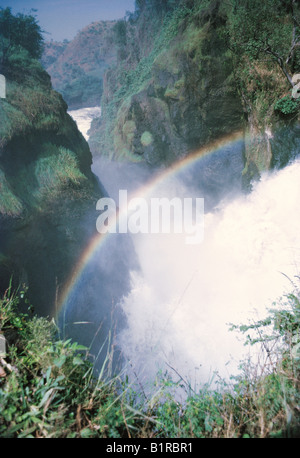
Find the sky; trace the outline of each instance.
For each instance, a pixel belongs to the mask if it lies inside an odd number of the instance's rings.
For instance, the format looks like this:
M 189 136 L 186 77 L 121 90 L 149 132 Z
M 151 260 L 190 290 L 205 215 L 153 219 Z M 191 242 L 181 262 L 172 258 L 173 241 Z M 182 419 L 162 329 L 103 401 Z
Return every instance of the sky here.
M 31 9 L 37 9 L 35 13 L 30 13 L 36 15 L 39 24 L 43 31 L 47 32 L 44 36 L 46 41 L 54 40 L 59 41 L 66 39 L 70 40 L 75 36 L 77 32 L 87 25 L 95 21 L 104 20 L 120 19 L 124 17 L 127 11 L 133 12 L 135 0 L 0 0 L 0 7 L 11 7 L 13 14 L 20 13 L 28 14 Z

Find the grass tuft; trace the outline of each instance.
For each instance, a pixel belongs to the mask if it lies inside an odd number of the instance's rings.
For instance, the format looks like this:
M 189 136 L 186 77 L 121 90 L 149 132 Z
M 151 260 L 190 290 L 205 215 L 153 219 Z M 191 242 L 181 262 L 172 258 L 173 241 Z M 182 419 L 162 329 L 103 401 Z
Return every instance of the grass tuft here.
M 107 376 L 104 365 L 97 379 L 94 374 L 89 349 L 69 340 L 61 339 L 55 323 L 44 318 L 18 313 L 20 302 L 26 300 L 26 291 L 12 292 L 10 287 L 0 301 L 0 331 L 9 341 L 7 353 L 1 360 L 2 376 L 0 380 L 0 437 L 89 438 L 250 438 L 300 437 L 299 393 L 300 379 L 300 289 L 275 303 L 266 320 L 239 326 L 233 325 L 232 329 L 246 335 L 246 343 L 256 347 L 256 359 L 242 361 L 240 374 L 228 380 L 222 380 L 215 373 L 215 384 L 208 383 L 195 392 L 179 374 L 177 382 L 171 375 L 159 374 L 152 394 L 146 396 L 141 386 L 139 390 L 129 383 L 125 373 L 117 376 Z M 178 402 L 178 389 L 187 391 L 183 402 Z M 112 357 L 109 351 L 103 365 L 109 364 Z

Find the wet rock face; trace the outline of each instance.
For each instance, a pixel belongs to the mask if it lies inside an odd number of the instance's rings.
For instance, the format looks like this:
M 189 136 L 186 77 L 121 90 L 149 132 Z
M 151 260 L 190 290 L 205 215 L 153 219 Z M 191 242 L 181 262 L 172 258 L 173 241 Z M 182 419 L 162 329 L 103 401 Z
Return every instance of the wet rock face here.
M 95 192 L 83 198 L 77 194 L 71 195 L 68 191 L 62 192 L 54 199 L 45 203 L 44 207 L 39 209 L 27 207 L 26 212 L 18 217 L 1 216 L 0 221 L 1 250 L 0 267 L 0 282 L 1 294 L 5 291 L 11 279 L 14 290 L 22 285 L 28 287 L 28 297 L 36 313 L 45 316 L 53 316 L 55 312 L 55 305 L 63 287 L 90 238 L 96 233 L 96 199 L 101 196 L 100 190 Z
M 113 146 L 116 157 L 129 155 L 142 158 L 151 165 L 168 164 L 194 150 L 221 136 L 242 128 L 243 124 L 243 109 L 233 76 L 233 65 L 218 30 L 218 26 L 213 24 L 202 26 L 191 22 L 167 47 L 157 55 L 152 65 L 150 78 L 137 88 L 135 93 L 125 96 L 117 111 L 112 130 Z M 111 71 L 105 83 L 104 91 L 108 94 L 112 94 L 113 72 Z M 103 133 L 106 127 L 105 112 L 104 117 L 100 124 L 99 131 Z M 94 151 L 95 154 L 106 154 L 105 147 L 100 151 Z
M 7 78 L 7 98 L 0 100 L 0 293 L 5 292 L 12 278 L 14 290 L 24 284 L 29 288 L 28 292 L 30 301 L 38 314 L 47 316 L 54 314 L 55 302 L 60 290 L 89 239 L 96 231 L 96 202 L 102 195 L 95 176 L 91 172 L 92 157 L 87 143 L 79 132 L 75 123 L 67 113 L 67 106 L 59 94 L 52 90 L 47 73 L 41 71 L 39 80 L 34 74 L 31 81 L 21 79 L 20 72 L 17 81 Z
M 270 120 L 268 125 L 262 126 L 259 131 L 254 125 L 250 117 L 249 126 L 246 136 L 244 155 L 244 169 L 242 174 L 243 186 L 245 190 L 252 190 L 252 183 L 260 179 L 262 173 L 268 170 L 281 169 L 299 157 L 300 145 L 300 124 L 297 118 L 286 120 L 279 119 L 275 116 Z
M 275 168 L 280 168 L 285 167 L 288 163 L 294 159 L 299 156 L 300 146 L 300 123 L 296 121 L 291 125 L 278 128 L 274 133 L 270 139 L 270 143 L 272 154 L 271 166 Z
M 56 313 L 55 306 L 62 289 L 78 259 L 92 235 L 96 232 L 94 223 L 96 219 L 95 200 L 89 198 L 84 201 L 79 199 L 72 199 L 68 193 L 63 193 L 58 199 L 39 211 L 32 209 L 25 218 L 17 218 L 8 222 L 1 227 L 1 234 L 6 241 L 3 250 L 7 259 L 10 263 L 10 269 L 6 271 L 5 281 L 9 280 L 9 275 L 13 275 L 13 283 L 16 288 L 23 284 L 29 288 L 28 295 L 35 312 L 44 316 L 52 316 Z

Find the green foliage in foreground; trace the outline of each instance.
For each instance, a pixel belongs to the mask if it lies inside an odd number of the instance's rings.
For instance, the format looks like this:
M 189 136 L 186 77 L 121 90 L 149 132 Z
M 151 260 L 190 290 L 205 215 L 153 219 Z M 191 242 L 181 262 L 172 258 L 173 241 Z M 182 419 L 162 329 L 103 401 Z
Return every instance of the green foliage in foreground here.
M 299 289 L 276 305 L 265 320 L 233 328 L 246 334 L 246 342 L 260 350 L 257 362 L 246 361 L 241 364 L 241 374 L 230 381 L 219 380 L 214 387 L 205 384 L 198 392 L 194 392 L 181 378 L 176 382 L 162 376 L 158 381 L 151 398 L 139 395 L 121 377 L 109 378 L 102 375 L 96 380 L 93 375 L 92 365 L 88 358 L 88 349 L 69 340 L 59 340 L 56 324 L 45 319 L 16 312 L 21 302 L 26 304 L 25 291 L 14 295 L 9 289 L 0 302 L 0 329 L 10 343 L 7 353 L 1 360 L 1 365 L 6 374 L 0 380 L 0 437 L 87 437 L 174 438 L 185 437 L 209 438 L 300 437 L 300 398 L 299 394 L 300 380 L 300 294 Z M 188 392 L 184 402 L 180 403 L 174 394 L 179 386 Z M 104 364 L 109 363 L 109 354 Z

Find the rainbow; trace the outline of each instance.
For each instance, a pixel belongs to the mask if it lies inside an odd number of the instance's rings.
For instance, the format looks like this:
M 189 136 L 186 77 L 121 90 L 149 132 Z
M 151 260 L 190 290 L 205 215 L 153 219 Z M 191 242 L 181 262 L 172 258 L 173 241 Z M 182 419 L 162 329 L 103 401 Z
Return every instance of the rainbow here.
M 226 146 L 233 145 L 245 138 L 245 134 L 242 130 L 237 132 L 227 135 L 204 146 L 196 151 L 189 154 L 184 158 L 179 160 L 163 171 L 155 175 L 155 177 L 139 189 L 132 197 L 144 197 L 156 188 L 159 184 L 183 170 L 199 160 L 218 151 Z M 104 234 L 98 233 L 92 237 L 85 249 L 83 251 L 68 280 L 64 286 L 56 304 L 55 311 L 57 317 L 69 302 L 70 298 L 85 270 L 88 265 L 106 242 L 111 233 L 108 232 Z M 122 210 L 121 208 L 118 214 L 118 219 L 122 218 Z

